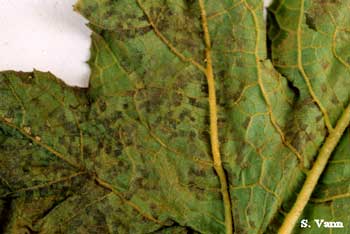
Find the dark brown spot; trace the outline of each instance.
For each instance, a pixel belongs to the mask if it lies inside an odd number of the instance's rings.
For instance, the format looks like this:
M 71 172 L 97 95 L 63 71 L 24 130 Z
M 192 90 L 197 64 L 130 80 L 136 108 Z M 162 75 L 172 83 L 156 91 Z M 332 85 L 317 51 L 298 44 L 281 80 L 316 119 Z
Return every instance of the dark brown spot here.
M 306 13 L 305 12 L 306 23 L 309 28 L 314 31 L 317 31 L 317 29 L 314 18 L 310 14 Z
M 335 105 L 339 104 L 339 102 L 336 96 L 333 95 L 331 99 L 331 102 Z
M 105 148 L 105 152 L 108 154 L 110 154 L 112 151 L 112 146 L 111 145 L 107 145 Z
M 102 100 L 101 99 L 98 103 L 99 108 L 101 112 L 104 112 L 106 110 L 107 106 L 106 102 Z
M 247 119 L 243 122 L 243 126 L 246 130 L 248 128 L 250 121 L 250 117 L 246 118 Z
M 122 154 L 122 150 L 121 149 L 118 149 L 114 150 L 114 156 L 118 157 L 119 156 Z

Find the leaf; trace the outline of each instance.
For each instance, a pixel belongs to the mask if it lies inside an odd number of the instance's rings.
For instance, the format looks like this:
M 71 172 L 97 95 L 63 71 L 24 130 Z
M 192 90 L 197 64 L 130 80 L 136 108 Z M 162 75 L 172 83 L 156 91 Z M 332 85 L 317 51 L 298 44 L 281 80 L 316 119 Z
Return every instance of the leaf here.
M 75 8 L 89 20 L 93 31 L 90 64 L 92 73 L 88 89 L 68 87 L 50 74 L 37 71 L 26 73 L 7 71 L 0 73 L 0 233 L 192 233 L 212 234 L 221 233 L 289 233 L 294 225 L 282 220 L 305 218 L 311 220 L 317 218 L 348 223 L 349 178 L 349 130 L 344 131 L 350 120 L 349 96 L 348 29 L 347 7 L 350 1 L 275 1 L 268 16 L 268 32 L 263 18 L 262 1 L 205 1 L 79 0 Z M 314 227 L 302 230 L 297 224 L 293 233 L 328 233 L 329 229 Z M 293 211 L 295 207 L 304 212 L 301 216 Z M 318 178 L 327 163 L 327 167 L 317 185 Z M 338 232 L 349 232 L 347 225 Z M 305 179 L 314 181 L 303 186 Z M 299 206 L 300 201 L 308 205 Z M 332 158 L 327 162 L 333 150 Z

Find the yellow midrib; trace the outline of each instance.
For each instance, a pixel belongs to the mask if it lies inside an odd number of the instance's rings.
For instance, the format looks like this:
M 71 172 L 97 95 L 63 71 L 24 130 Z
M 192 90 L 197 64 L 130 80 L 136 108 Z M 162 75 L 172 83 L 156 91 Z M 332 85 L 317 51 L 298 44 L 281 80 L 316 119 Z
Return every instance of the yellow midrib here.
M 208 99 L 209 103 L 210 119 L 210 135 L 211 147 L 214 163 L 214 169 L 218 175 L 221 186 L 221 193 L 223 198 L 224 206 L 225 222 L 226 234 L 233 234 L 233 222 L 232 215 L 231 202 L 228 189 L 228 183 L 222 164 L 219 146 L 218 132 L 217 119 L 217 112 L 216 93 L 214 75 L 213 70 L 213 66 L 211 56 L 211 45 L 209 32 L 208 27 L 206 12 L 203 0 L 199 0 L 200 10 L 201 12 L 202 26 L 204 33 L 204 40 L 206 48 L 205 57 L 206 55 L 206 70 L 205 72 L 207 80 L 208 86 L 208 92 L 209 96 Z
M 301 42 L 301 27 L 304 11 L 304 0 L 301 0 L 298 30 L 297 32 L 298 52 L 298 67 L 308 87 L 310 94 L 320 109 L 324 116 L 325 122 L 329 132 L 329 134 L 323 145 L 320 149 L 315 162 L 309 172 L 301 190 L 300 191 L 292 208 L 286 216 L 281 226 L 278 231 L 278 234 L 289 234 L 293 232 L 294 227 L 311 197 L 312 193 L 318 182 L 318 181 L 324 170 L 332 153 L 340 140 L 345 130 L 350 125 L 350 103 L 346 108 L 339 119 L 334 129 L 331 124 L 328 115 L 326 111 L 314 93 L 309 79 L 303 68 L 302 61 L 302 55 L 301 51 L 302 47 Z

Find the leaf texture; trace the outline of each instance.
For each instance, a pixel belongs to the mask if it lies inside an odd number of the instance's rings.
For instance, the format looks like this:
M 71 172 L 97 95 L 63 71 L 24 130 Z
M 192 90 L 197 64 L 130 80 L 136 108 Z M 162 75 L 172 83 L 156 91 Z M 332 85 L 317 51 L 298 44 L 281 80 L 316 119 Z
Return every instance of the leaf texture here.
M 269 11 L 267 31 L 260 0 L 229 1 L 79 0 L 74 8 L 86 17 L 93 32 L 90 63 L 91 73 L 89 89 L 67 87 L 51 74 L 37 71 L 26 73 L 7 71 L 0 73 L 0 233 L 136 233 L 160 233 L 164 234 L 187 233 L 215 234 L 226 233 L 277 233 L 286 215 L 293 205 L 308 173 L 314 163 L 321 148 L 332 134 L 349 101 L 350 89 L 348 55 L 349 51 L 349 1 L 293 0 L 276 0 Z M 348 212 L 349 196 L 349 129 L 341 137 L 313 194 L 300 218 L 320 218 L 350 224 Z M 293 233 L 329 233 L 328 229 L 300 229 L 297 225 Z M 348 233 L 350 228 L 346 226 L 331 233 Z M 218 156 L 214 151 L 216 138 L 218 142 Z M 215 81 L 211 87 L 210 77 Z

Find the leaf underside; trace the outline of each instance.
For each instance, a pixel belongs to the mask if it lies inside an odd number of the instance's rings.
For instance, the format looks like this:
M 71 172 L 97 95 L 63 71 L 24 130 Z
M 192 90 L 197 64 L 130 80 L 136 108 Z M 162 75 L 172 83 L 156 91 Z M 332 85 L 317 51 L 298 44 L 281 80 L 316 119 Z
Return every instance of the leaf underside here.
M 31 233 L 50 234 L 100 233 L 171 234 L 190 233 L 213 234 L 228 233 L 224 210 L 228 203 L 223 201 L 222 183 L 215 169 L 211 146 L 211 128 L 207 76 L 208 61 L 202 10 L 197 0 L 118 0 L 80 0 L 74 7 L 90 21 L 89 26 L 93 30 L 90 61 L 91 74 L 89 89 L 69 87 L 49 73 L 35 71 L 28 73 L 5 71 L 0 74 L 0 233 L 13 234 Z M 268 13 L 267 28 L 263 17 L 263 3 L 259 0 L 206 0 L 204 4 L 206 13 L 207 27 L 211 40 L 210 53 L 216 89 L 217 121 L 221 159 L 231 206 L 234 232 L 238 234 L 275 234 L 291 208 L 320 149 L 348 104 L 350 93 L 350 31 L 349 0 L 275 0 Z M 301 217 L 311 220 L 321 218 L 327 221 L 343 221 L 344 229 L 309 228 L 301 229 L 298 224 L 293 231 L 297 234 L 322 233 L 349 233 L 350 185 L 350 130 L 346 129 Z

